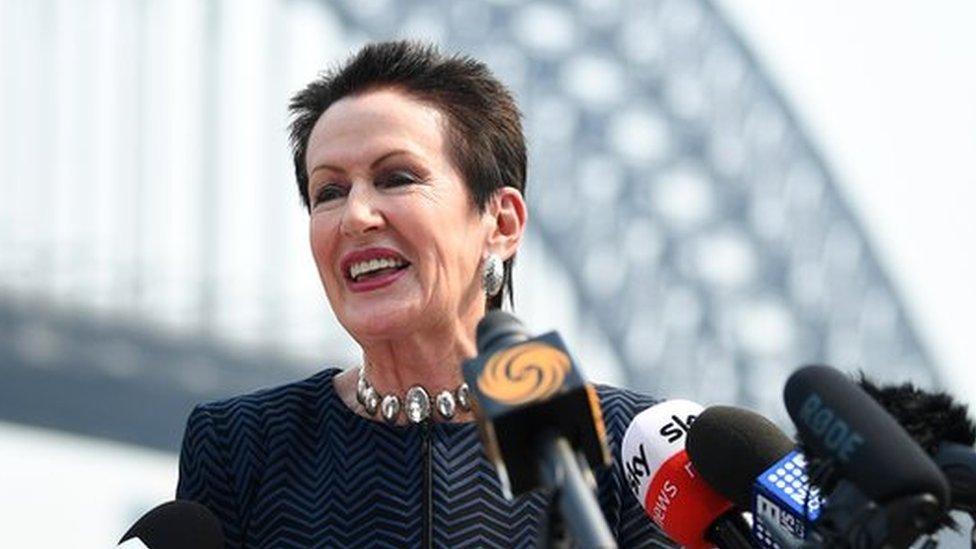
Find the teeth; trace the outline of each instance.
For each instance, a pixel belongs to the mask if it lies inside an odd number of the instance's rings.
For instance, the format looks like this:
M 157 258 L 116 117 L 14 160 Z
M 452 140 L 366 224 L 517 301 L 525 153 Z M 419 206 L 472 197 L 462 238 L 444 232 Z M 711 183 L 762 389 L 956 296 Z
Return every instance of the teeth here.
M 381 259 L 374 259 L 353 264 L 349 269 L 350 277 L 356 279 L 361 275 L 382 269 L 388 268 L 399 267 L 405 263 L 395 258 L 383 258 Z

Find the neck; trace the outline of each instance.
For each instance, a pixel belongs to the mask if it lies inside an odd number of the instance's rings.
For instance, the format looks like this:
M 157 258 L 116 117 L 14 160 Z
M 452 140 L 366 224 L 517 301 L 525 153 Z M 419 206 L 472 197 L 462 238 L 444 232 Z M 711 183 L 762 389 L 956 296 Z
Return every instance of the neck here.
M 400 338 L 361 343 L 366 378 L 379 393 L 403 395 L 411 386 L 420 385 L 432 395 L 441 390 L 453 390 L 463 382 L 461 367 L 463 361 L 476 355 L 475 325 L 485 311 L 479 311 L 444 326 L 436 326 L 424 331 L 416 331 Z
M 472 337 L 459 337 L 463 334 L 458 334 L 449 345 L 441 338 L 434 338 L 425 343 L 422 338 L 415 335 L 410 337 L 408 341 L 392 341 L 364 347 L 364 361 L 365 375 L 374 388 L 382 393 L 403 395 L 411 386 L 420 385 L 430 392 L 439 390 L 455 388 L 463 382 L 460 366 L 462 361 L 475 355 L 475 345 Z

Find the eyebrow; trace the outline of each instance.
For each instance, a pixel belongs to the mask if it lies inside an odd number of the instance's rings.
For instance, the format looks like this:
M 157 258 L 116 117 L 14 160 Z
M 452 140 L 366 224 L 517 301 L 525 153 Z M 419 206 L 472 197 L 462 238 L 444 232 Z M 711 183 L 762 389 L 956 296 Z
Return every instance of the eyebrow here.
M 386 160 L 391 157 L 403 154 L 410 155 L 411 153 L 404 149 L 395 149 L 395 150 L 385 153 L 370 164 L 369 168 L 372 169 Z M 345 170 L 337 166 L 326 164 L 319 164 L 312 169 L 309 173 L 310 176 L 320 169 L 326 169 L 340 173 L 345 173 Z

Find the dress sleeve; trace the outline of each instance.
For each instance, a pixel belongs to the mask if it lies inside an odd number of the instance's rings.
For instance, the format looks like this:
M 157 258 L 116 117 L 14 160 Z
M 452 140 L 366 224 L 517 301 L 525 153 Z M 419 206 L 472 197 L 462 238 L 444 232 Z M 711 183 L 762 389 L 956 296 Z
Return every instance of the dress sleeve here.
M 227 548 L 236 548 L 241 546 L 241 527 L 231 480 L 231 471 L 211 413 L 205 405 L 200 405 L 193 410 L 188 419 L 181 449 L 179 465 L 179 477 L 176 493 L 176 499 L 194 501 L 203 505 L 213 512 L 222 524 Z

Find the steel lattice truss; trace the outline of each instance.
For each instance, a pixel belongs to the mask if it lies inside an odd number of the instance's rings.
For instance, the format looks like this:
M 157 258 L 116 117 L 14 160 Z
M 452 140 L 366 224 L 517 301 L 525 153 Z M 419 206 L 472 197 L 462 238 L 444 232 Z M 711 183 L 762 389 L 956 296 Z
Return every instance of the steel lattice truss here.
M 579 3 L 579 8 L 544 2 L 490 6 L 480 2 L 391 2 L 392 11 L 360 9 L 348 1 L 341 12 L 346 23 L 370 37 L 390 36 L 405 21 L 407 30 L 439 37 L 445 45 L 488 61 L 516 90 L 526 114 L 530 147 L 529 201 L 535 227 L 571 275 L 584 313 L 594 315 L 635 386 L 663 394 L 688 394 L 702 400 L 737 401 L 775 413 L 785 376 L 802 362 L 826 362 L 891 379 L 911 378 L 924 384 L 935 381 L 935 372 L 912 330 L 859 225 L 844 204 L 828 171 L 778 94 L 726 22 L 709 3 L 678 0 Z

